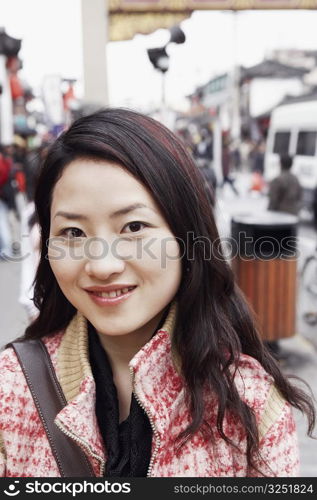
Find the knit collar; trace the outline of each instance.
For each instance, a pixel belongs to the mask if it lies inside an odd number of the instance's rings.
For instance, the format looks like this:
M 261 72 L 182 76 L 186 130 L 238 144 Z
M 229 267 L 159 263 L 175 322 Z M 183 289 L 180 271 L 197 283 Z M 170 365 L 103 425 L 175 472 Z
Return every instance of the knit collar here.
M 67 401 L 68 402 L 75 398 L 79 394 L 82 381 L 87 377 L 93 377 L 89 360 L 88 333 L 88 323 L 86 318 L 79 312 L 77 312 L 67 327 L 64 334 L 58 351 L 57 360 L 57 370 L 58 378 Z M 162 333 L 166 335 L 170 338 L 173 334 L 176 319 L 177 307 L 176 302 L 172 302 L 167 316 L 162 327 L 156 333 Z M 138 352 L 130 362 L 130 366 L 136 366 L 139 359 L 142 359 L 143 354 L 148 351 L 155 340 L 155 334 L 150 341 Z
M 58 413 L 54 421 L 61 430 L 80 444 L 86 452 L 99 463 L 99 475 L 103 476 L 105 465 L 105 450 L 95 414 L 96 387 L 89 361 L 88 332 L 88 323 L 85 317 L 78 311 L 64 332 L 57 354 L 56 365 L 57 375 L 68 404 Z M 170 399 L 177 407 L 179 399 L 182 395 L 182 383 L 176 372 L 171 355 L 171 346 L 170 337 L 173 333 L 176 316 L 176 304 L 172 303 L 163 325 L 135 356 L 129 363 L 133 379 L 134 394 L 141 406 L 151 418 L 156 429 L 162 436 L 169 420 L 169 412 L 165 402 Z M 170 377 L 173 373 L 177 377 L 172 377 L 170 383 L 160 388 L 160 383 L 164 377 Z M 183 419 L 184 425 L 188 425 L 186 419 Z

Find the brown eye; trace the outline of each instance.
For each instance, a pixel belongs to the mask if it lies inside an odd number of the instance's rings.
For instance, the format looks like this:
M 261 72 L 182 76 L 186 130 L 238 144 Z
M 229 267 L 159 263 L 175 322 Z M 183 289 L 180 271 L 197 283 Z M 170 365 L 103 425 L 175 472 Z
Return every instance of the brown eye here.
M 134 221 L 126 225 L 125 228 L 128 228 L 128 232 L 137 232 L 143 229 L 147 226 L 143 223 L 138 221 Z
M 79 238 L 83 236 L 83 231 L 77 228 L 66 228 L 68 229 L 64 229 L 61 234 L 66 237 L 70 239 Z

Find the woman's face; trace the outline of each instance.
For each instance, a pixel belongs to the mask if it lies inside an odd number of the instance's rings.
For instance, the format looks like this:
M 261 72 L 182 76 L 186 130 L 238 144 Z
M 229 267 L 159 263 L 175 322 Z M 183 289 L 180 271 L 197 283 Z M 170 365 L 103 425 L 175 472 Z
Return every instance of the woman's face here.
M 119 165 L 103 161 L 78 159 L 67 166 L 54 188 L 51 209 L 51 224 L 49 250 L 49 259 L 52 270 L 61 289 L 69 302 L 89 320 L 100 334 L 115 336 L 138 333 L 142 336 L 151 335 L 161 318 L 164 309 L 171 301 L 178 290 L 181 278 L 181 263 L 178 244 L 152 197 L 143 185 Z

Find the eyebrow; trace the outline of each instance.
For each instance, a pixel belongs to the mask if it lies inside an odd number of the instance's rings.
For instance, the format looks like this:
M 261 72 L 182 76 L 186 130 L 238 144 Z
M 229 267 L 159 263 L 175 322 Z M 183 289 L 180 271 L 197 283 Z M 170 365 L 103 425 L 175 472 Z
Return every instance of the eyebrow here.
M 156 211 L 142 203 L 135 203 L 133 204 L 132 204 L 117 210 L 111 214 L 110 213 L 110 218 L 114 218 L 120 216 L 125 215 L 137 209 L 144 208 L 151 210 L 156 213 Z M 77 214 L 63 211 L 59 211 L 55 214 L 54 218 L 58 216 L 63 217 L 69 220 L 79 220 L 87 221 L 88 217 L 82 214 Z

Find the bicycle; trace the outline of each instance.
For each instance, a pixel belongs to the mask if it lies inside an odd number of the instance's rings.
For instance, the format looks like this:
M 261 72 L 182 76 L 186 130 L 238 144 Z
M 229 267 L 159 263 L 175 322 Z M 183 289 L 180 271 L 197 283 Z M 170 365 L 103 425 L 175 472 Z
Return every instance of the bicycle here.
M 317 297 L 317 248 L 316 246 L 314 253 L 308 256 L 305 261 L 302 269 L 301 276 L 302 284 L 304 289 L 314 297 Z M 313 325 L 317 324 L 317 311 L 308 311 L 303 314 L 303 318 L 308 324 Z
M 303 266 L 301 276 L 302 274 L 302 281 L 305 289 L 312 295 L 317 296 L 317 248 L 316 246 L 314 253 L 308 256 L 305 261 Z

